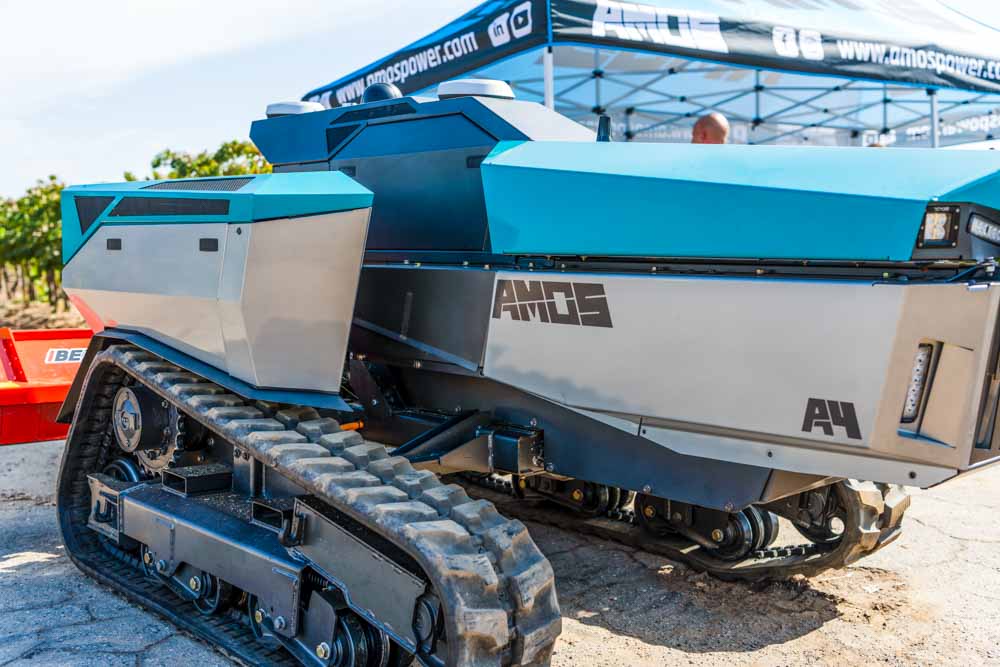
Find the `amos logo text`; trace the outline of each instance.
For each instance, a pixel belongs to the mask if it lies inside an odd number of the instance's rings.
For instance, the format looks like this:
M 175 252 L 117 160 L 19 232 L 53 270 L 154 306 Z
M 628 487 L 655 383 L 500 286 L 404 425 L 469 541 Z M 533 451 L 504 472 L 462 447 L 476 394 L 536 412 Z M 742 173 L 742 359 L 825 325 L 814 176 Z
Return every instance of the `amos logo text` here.
M 533 281 L 498 279 L 496 285 L 492 318 L 497 319 L 508 318 L 515 321 L 612 328 L 612 320 L 604 285 L 599 283 L 581 283 L 554 281 Z
M 646 42 L 690 49 L 723 53 L 730 52 L 723 36 L 719 17 L 701 12 L 652 6 L 612 0 L 597 0 L 592 26 L 592 36 L 601 38 L 609 36 L 624 40 Z
M 531 34 L 533 26 L 532 15 L 532 2 L 529 0 L 514 7 L 511 11 L 503 13 L 491 22 L 488 29 L 488 35 L 493 46 L 497 47 L 508 43 L 513 39 L 518 39 Z

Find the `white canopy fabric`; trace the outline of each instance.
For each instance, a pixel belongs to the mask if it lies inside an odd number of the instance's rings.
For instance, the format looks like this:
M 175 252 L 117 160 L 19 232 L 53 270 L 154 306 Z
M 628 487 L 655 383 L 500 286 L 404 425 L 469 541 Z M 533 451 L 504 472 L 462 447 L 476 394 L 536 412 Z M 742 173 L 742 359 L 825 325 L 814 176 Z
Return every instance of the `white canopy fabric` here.
M 611 114 L 618 139 L 684 141 L 694 118 L 712 109 L 726 114 L 734 127 L 733 141 L 756 143 L 890 144 L 921 145 L 991 139 L 1000 116 L 1000 32 L 935 0 L 649 0 L 642 3 L 608 0 L 490 0 L 428 36 L 360 70 L 308 93 L 304 98 L 333 106 L 357 101 L 367 84 L 388 80 L 410 94 L 433 89 L 438 82 L 472 73 L 508 80 L 522 98 L 538 99 L 585 123 L 594 124 L 600 113 Z

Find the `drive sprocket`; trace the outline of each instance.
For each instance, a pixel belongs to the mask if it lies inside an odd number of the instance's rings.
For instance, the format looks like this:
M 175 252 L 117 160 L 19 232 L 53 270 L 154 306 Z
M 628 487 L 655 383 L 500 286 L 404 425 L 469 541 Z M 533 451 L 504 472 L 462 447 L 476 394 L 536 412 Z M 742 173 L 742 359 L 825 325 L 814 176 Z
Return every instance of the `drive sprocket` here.
M 175 405 L 157 396 L 147 388 L 133 382 L 127 382 L 117 390 L 113 403 L 112 420 L 115 438 L 121 450 L 135 456 L 146 475 L 157 475 L 165 469 L 185 465 L 193 465 L 201 462 L 202 455 L 189 446 L 185 438 L 187 427 L 184 416 Z

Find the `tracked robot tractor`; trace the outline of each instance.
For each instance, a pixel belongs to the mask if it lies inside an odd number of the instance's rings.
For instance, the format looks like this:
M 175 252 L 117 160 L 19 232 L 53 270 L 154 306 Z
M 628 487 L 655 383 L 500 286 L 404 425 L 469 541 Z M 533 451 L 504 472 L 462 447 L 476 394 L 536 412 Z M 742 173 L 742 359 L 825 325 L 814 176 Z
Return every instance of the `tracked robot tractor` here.
M 542 664 L 548 661 L 561 627 L 552 569 L 517 516 L 605 534 L 730 579 L 811 575 L 870 555 L 896 538 L 909 500 L 901 486 L 931 487 L 998 459 L 998 301 L 993 258 L 1000 249 L 1000 156 L 990 153 L 783 147 L 661 145 L 597 141 L 593 132 L 539 105 L 515 100 L 505 84 L 480 80 L 443 83 L 435 100 L 401 97 L 376 86 L 361 105 L 325 110 L 286 104 L 252 125 L 251 137 L 275 168 L 269 175 L 69 187 L 63 194 L 65 290 L 97 330 L 61 413 L 72 424 L 58 482 L 59 522 L 68 553 L 83 571 L 247 663 L 330 666 Z

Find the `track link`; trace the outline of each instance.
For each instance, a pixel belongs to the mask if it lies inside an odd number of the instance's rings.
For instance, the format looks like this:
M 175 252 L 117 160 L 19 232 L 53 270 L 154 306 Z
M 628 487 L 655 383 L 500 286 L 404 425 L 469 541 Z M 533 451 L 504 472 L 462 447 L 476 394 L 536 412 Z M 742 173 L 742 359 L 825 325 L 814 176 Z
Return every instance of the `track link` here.
M 846 480 L 839 483 L 837 490 L 848 511 L 842 539 L 832 545 L 811 544 L 764 549 L 741 561 L 732 562 L 715 558 L 706 550 L 682 537 L 653 537 L 637 525 L 632 512 L 619 510 L 600 517 L 586 517 L 543 499 L 522 499 L 515 495 L 510 481 L 498 477 L 476 478 L 462 477 L 474 495 L 489 500 L 506 515 L 598 537 L 669 558 L 726 581 L 757 581 L 771 579 L 784 579 L 797 575 L 812 577 L 828 570 L 841 568 L 872 554 L 895 540 L 900 534 L 902 517 L 910 502 L 910 497 L 898 486 Z
M 219 636 L 215 620 L 178 614 L 179 601 L 168 603 L 138 584 L 115 559 L 109 557 L 86 526 L 89 498 L 86 477 L 114 452 L 115 442 L 108 429 L 112 396 L 127 374 L 141 382 L 196 421 L 361 524 L 394 543 L 418 563 L 430 581 L 444 608 L 449 665 L 514 665 L 547 663 L 562 627 L 552 569 L 521 522 L 502 517 L 489 501 L 471 499 L 461 486 L 443 483 L 432 472 L 415 470 L 404 457 L 393 457 L 382 445 L 364 441 L 358 433 L 341 431 L 334 419 L 322 418 L 313 408 L 288 408 L 249 401 L 134 346 L 115 345 L 96 355 L 86 375 L 60 472 L 59 495 L 60 526 L 69 554 L 82 570 L 244 661 L 253 664 L 274 664 L 273 655 L 262 655 L 246 645 L 247 629 L 236 642 Z

